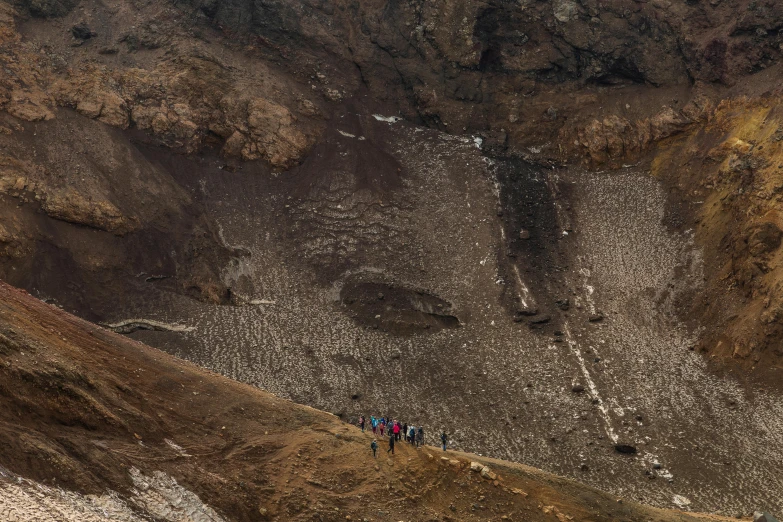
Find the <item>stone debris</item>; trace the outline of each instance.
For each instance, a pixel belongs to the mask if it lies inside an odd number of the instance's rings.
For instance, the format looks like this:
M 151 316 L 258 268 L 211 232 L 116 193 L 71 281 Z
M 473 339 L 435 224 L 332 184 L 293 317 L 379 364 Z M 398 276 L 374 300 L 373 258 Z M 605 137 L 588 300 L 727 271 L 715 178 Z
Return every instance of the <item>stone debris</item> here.
M 477 472 L 484 478 L 491 481 L 495 481 L 498 479 L 498 475 L 496 473 L 492 472 L 490 468 L 478 462 L 473 461 L 470 465 L 470 471 Z
M 481 476 L 486 479 L 494 481 L 497 479 L 497 474 L 493 473 L 489 468 L 485 466 L 480 473 Z
M 560 511 L 557 507 L 551 505 L 549 506 L 545 506 L 541 508 L 543 513 L 547 515 L 551 514 L 555 516 L 559 522 L 565 522 L 573 520 L 573 517 L 566 515 Z

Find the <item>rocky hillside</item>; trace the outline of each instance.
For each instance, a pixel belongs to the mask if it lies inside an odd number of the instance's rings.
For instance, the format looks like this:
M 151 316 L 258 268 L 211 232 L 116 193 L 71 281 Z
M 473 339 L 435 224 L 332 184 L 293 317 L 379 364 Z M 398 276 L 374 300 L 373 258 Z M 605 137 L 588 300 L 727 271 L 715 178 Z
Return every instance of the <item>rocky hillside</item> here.
M 226 0 L 2 0 L 0 9 L 0 278 L 53 305 L 220 374 L 348 419 L 361 413 L 386 412 L 452 432 L 456 448 L 520 462 L 652 505 L 736 515 L 761 507 L 782 510 L 783 429 L 780 266 L 781 69 L 783 6 L 771 0 L 688 2 L 616 0 L 434 0 L 429 2 Z M 229 514 L 234 497 L 215 500 L 189 485 L 204 502 Z M 128 494 L 126 469 L 106 484 Z M 152 480 L 151 470 L 135 463 L 138 481 Z M 635 457 L 617 453 L 616 445 L 634 447 Z M 97 491 L 86 478 L 73 491 Z M 96 451 L 85 451 L 68 466 L 77 466 Z M 47 478 L 12 469 L 34 481 Z M 290 427 L 319 423 L 315 416 Z
M 722 520 L 648 508 L 520 465 L 426 447 L 419 450 L 401 443 L 392 457 L 382 448 L 376 460 L 368 447 L 372 437 L 326 413 L 303 407 L 206 371 L 74 317 L 5 284 L 0 284 L 0 440 L 0 516 L 7 522 L 113 520 L 212 521 L 305 520 L 628 520 L 673 521 Z
M 481 135 L 484 151 L 556 164 L 580 162 L 615 167 L 646 157 L 660 140 L 711 120 L 721 99 L 759 95 L 775 84 L 781 54 L 783 9 L 777 2 L 750 0 L 701 3 L 557 0 L 553 2 L 441 1 L 392 5 L 381 2 L 225 2 L 221 0 L 134 3 L 46 0 L 22 0 L 0 6 L 3 76 L 0 83 L 0 105 L 11 118 L 3 122 L 2 194 L 38 202 L 49 217 L 106 231 L 119 238 L 96 247 L 124 259 L 128 248 L 151 253 L 125 267 L 103 260 L 96 276 L 95 263 L 53 236 L 34 232 L 41 227 L 9 218 L 3 225 L 4 278 L 15 283 L 38 289 L 94 319 L 104 315 L 92 291 L 65 292 L 36 269 L 15 267 L 43 263 L 42 243 L 57 250 L 88 285 L 117 285 L 124 270 L 170 279 L 174 290 L 216 302 L 231 302 L 230 289 L 218 279 L 221 265 L 242 253 L 225 251 L 209 223 L 198 223 L 200 210 L 158 173 L 148 180 L 126 171 L 116 183 L 117 168 L 107 157 L 80 163 L 78 154 L 96 157 L 96 145 L 118 159 L 128 154 L 104 126 L 86 125 L 84 139 L 69 142 L 68 109 L 114 128 L 143 130 L 143 140 L 189 154 L 217 150 L 224 159 L 261 160 L 275 172 L 302 162 L 348 99 L 370 111 L 373 107 L 452 134 Z M 726 337 L 717 354 L 764 353 L 767 341 L 741 339 L 730 323 L 735 312 L 720 313 L 695 311 L 715 333 L 703 341 L 711 347 Z M 684 182 L 671 172 L 661 178 L 687 187 L 682 197 L 696 203 L 691 184 L 711 184 L 699 169 Z M 696 232 L 707 242 L 733 242 L 728 232 L 703 220 Z M 40 157 L 28 154 L 39 128 L 51 152 Z M 161 191 L 155 203 L 133 201 L 151 185 Z M 179 257 L 155 249 L 175 236 Z M 760 312 L 750 305 L 735 313 L 757 319 Z M 20 122 L 52 121 L 48 126 L 21 126 Z M 743 219 L 742 236 L 758 223 Z M 712 161 L 706 150 L 697 153 L 696 161 Z M 717 269 L 707 274 L 710 282 L 722 276 Z M 725 285 L 709 285 L 723 298 Z

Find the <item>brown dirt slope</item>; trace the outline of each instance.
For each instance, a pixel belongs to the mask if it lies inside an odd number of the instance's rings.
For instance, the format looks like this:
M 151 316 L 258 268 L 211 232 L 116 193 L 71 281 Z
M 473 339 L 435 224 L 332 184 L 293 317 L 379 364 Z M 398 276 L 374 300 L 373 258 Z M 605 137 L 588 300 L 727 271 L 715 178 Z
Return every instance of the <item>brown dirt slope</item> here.
M 695 520 L 693 516 L 620 501 L 602 492 L 519 465 L 449 451 L 447 460 L 432 446 L 419 451 L 399 446 L 397 455 L 389 459 L 384 450 L 376 462 L 369 455 L 369 437 L 329 414 L 298 405 L 200 369 L 63 312 L 3 283 L 0 287 L 0 464 L 14 473 L 39 482 L 97 495 L 110 489 L 126 495 L 133 488 L 128 470 L 135 466 L 148 476 L 157 471 L 166 472 L 229 520 L 346 520 L 350 519 L 459 520 L 637 520 L 675 521 Z M 472 460 L 487 462 L 498 475 L 496 483 L 468 469 Z M 183 449 L 177 452 L 167 439 Z

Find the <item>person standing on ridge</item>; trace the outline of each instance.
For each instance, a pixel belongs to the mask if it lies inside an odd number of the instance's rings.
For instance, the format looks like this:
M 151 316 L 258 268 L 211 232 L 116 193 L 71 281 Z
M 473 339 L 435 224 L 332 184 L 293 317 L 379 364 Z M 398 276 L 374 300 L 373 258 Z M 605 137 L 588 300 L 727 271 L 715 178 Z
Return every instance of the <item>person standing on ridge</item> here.
M 378 422 L 376 418 L 373 416 L 371 416 L 371 426 L 373 434 L 376 435 Z
M 400 440 L 400 426 L 399 424 L 396 420 L 393 425 L 392 432 L 396 440 Z
M 403 425 L 402 432 L 406 442 L 409 442 L 408 437 L 408 424 L 406 423 L 404 424 Z
M 365 419 L 364 415 L 361 415 L 359 418 L 359 427 L 360 427 L 362 432 L 366 431 L 365 430 Z
M 417 448 L 421 446 L 423 446 L 424 438 L 424 431 L 422 426 L 419 426 L 416 435 L 416 444 Z
M 375 440 L 374 438 L 370 445 L 371 449 L 373 453 L 373 457 L 376 458 L 377 458 L 377 454 L 376 454 L 378 446 L 376 438 Z
M 395 440 L 395 435 L 392 433 L 390 433 L 389 438 L 389 448 L 387 451 L 387 453 L 391 452 L 393 456 L 394 454 Z
M 385 436 L 384 435 L 385 427 L 386 427 L 384 419 L 382 417 L 379 427 L 381 437 Z
M 406 437 L 410 444 L 415 444 L 415 437 L 416 431 L 414 426 L 410 426 L 408 435 Z
M 448 438 L 444 430 L 441 434 L 440 439 L 441 439 L 443 451 L 446 451 Z

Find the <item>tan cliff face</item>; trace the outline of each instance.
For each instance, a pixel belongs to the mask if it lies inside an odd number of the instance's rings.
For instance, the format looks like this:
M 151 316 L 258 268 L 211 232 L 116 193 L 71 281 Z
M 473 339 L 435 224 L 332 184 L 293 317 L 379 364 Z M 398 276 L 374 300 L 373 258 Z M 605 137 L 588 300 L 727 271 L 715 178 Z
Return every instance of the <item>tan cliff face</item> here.
M 653 174 L 669 180 L 683 192 L 682 197 L 699 201 L 699 209 L 694 219 L 697 235 L 706 250 L 708 291 L 694 311 L 707 329 L 700 344 L 701 349 L 721 358 L 730 358 L 765 371 L 780 365 L 783 348 L 781 344 L 781 306 L 780 269 L 782 228 L 780 187 L 783 181 L 783 122 L 780 118 L 780 92 L 776 91 L 759 98 L 745 98 L 721 103 L 704 123 L 694 127 L 682 136 L 662 143 L 657 149 L 653 165 Z

